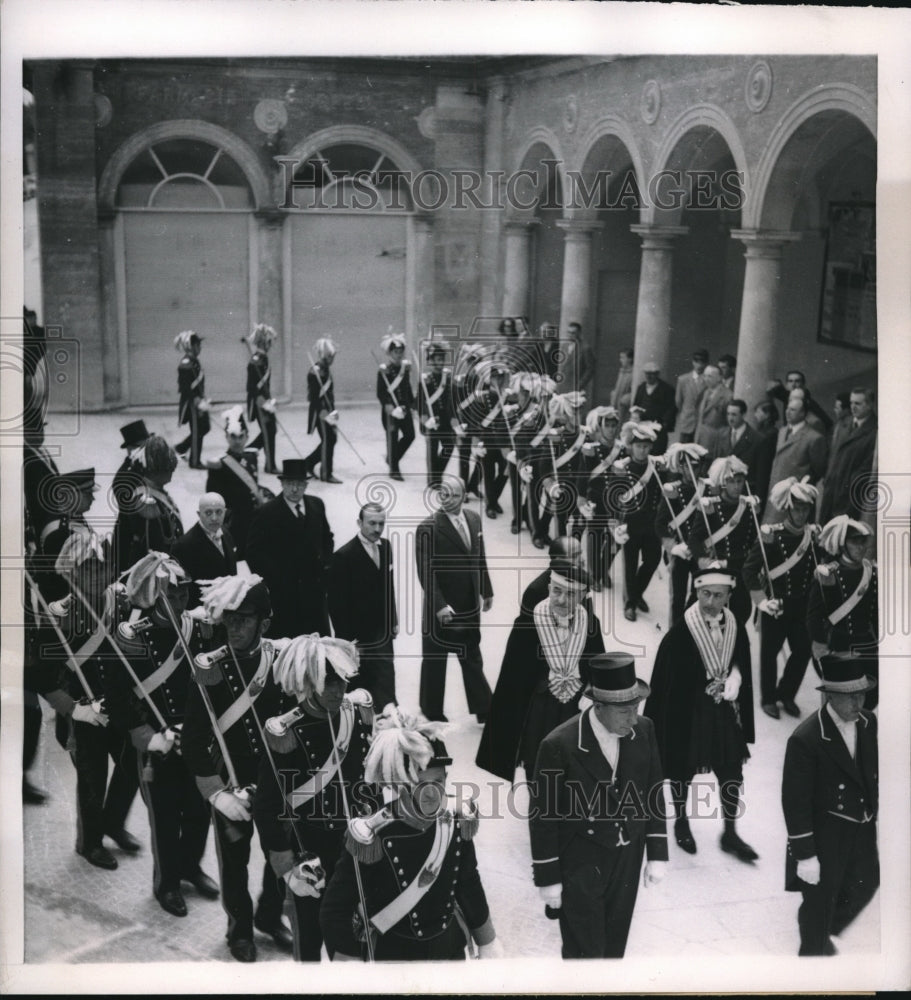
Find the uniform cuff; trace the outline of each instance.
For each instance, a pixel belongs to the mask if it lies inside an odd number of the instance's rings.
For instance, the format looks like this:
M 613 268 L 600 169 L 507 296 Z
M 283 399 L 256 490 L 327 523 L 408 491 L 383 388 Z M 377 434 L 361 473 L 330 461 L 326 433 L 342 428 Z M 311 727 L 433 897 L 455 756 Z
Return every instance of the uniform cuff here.
M 130 730 L 130 735 L 133 745 L 138 751 L 142 752 L 146 751 L 151 740 L 155 733 L 151 726 L 144 724 Z
M 471 930 L 471 935 L 475 943 L 479 946 L 484 946 L 490 944 L 496 937 L 496 933 L 494 927 L 489 917 L 481 927 Z
M 225 789 L 225 783 L 217 776 L 214 775 L 210 776 L 196 776 L 195 780 L 202 797 L 208 801 L 214 795 L 218 792 Z
M 64 716 L 68 717 L 72 715 L 76 702 L 68 693 L 61 689 L 56 689 L 44 695 L 44 696 L 55 711 Z
M 554 858 L 541 861 L 532 861 L 533 871 L 533 881 L 535 886 L 542 887 L 561 883 L 562 879 L 559 862 L 559 857 Z
M 294 855 L 292 851 L 277 851 L 269 850 L 269 860 L 275 874 L 280 878 L 294 866 Z
M 669 858 L 668 847 L 668 838 L 666 834 L 647 834 L 646 841 L 646 854 L 649 861 L 667 862 Z

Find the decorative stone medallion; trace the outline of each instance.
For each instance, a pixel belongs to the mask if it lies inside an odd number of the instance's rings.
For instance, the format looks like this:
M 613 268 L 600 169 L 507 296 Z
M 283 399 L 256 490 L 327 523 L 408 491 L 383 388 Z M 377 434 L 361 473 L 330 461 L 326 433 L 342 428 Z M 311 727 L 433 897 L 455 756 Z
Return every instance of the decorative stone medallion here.
M 563 112 L 563 126 L 566 132 L 570 134 L 575 131 L 578 120 L 578 101 L 576 95 L 572 94 L 566 100 Z
M 111 101 L 107 96 L 100 94 L 94 94 L 95 120 L 95 128 L 104 128 L 111 122 L 113 115 L 113 109 Z
M 650 125 L 655 123 L 660 113 L 661 101 L 661 97 L 660 86 L 656 80 L 648 80 L 643 87 L 640 108 L 641 116 L 644 122 Z
M 268 135 L 274 135 L 285 127 L 288 119 L 286 106 L 283 101 L 275 99 L 264 99 L 258 102 L 254 110 L 254 122 L 259 130 Z
M 772 72 L 768 62 L 761 60 L 753 64 L 748 73 L 745 84 L 745 100 L 748 107 L 754 113 L 761 112 L 767 105 L 772 93 Z

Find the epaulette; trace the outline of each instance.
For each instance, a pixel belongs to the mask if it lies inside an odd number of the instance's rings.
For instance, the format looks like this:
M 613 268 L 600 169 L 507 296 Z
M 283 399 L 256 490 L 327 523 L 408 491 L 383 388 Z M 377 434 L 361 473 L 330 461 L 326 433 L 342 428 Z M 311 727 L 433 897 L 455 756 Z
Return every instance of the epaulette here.
M 382 838 L 378 835 L 381 830 L 395 821 L 395 816 L 391 806 L 385 806 L 379 811 L 369 815 L 356 817 L 348 821 L 345 837 L 345 847 L 356 861 L 366 864 L 374 864 L 383 858 Z
M 477 802 L 473 799 L 467 802 L 462 802 L 457 816 L 460 836 L 465 840 L 473 840 L 479 829 L 479 818 Z
M 362 723 L 367 726 L 372 726 L 374 721 L 374 710 L 373 699 L 370 693 L 366 689 L 358 688 L 347 692 L 345 698 L 353 705 L 357 708 Z
M 387 363 L 384 362 L 380 363 L 379 368 L 381 371 L 385 371 L 387 368 Z

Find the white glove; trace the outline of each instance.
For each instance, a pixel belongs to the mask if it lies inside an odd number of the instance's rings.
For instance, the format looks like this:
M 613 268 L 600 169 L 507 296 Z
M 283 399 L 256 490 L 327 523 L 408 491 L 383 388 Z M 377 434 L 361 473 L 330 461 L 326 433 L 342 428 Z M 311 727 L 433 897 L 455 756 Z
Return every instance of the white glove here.
M 486 945 L 479 945 L 479 959 L 500 959 L 505 958 L 505 950 L 499 938 L 495 938 Z
M 527 465 L 522 466 L 519 472 L 520 477 L 523 482 L 530 483 L 533 477 L 533 470 L 532 465 Z
M 510 464 L 517 465 L 517 455 L 515 450 L 511 448 L 506 454 L 506 459 Z
M 457 436 L 462 437 L 466 434 L 468 429 L 467 424 L 463 423 L 459 423 L 455 425 L 455 429 Z
M 317 855 L 311 855 L 307 858 L 296 864 L 282 876 L 293 894 L 300 896 L 307 896 L 315 898 L 319 898 L 326 884 L 325 872 Z
M 261 409 L 266 412 L 274 414 L 276 407 L 276 401 L 274 398 L 270 398 L 262 404 Z
M 593 517 L 595 512 L 595 504 L 590 501 L 585 501 L 578 507 L 583 518 L 590 521 Z
M 781 602 L 777 599 L 764 598 L 758 605 L 758 609 L 762 612 L 772 617 L 777 618 L 782 614 Z
M 425 419 L 424 424 L 425 428 L 429 430 L 437 430 L 439 427 L 439 421 L 436 416 L 432 416 Z
M 643 873 L 643 887 L 647 889 L 651 886 L 659 884 L 665 878 L 667 867 L 667 862 L 663 861 L 647 861 Z
M 508 403 L 503 405 L 503 410 L 504 414 L 510 416 L 518 411 L 518 404 L 514 403 Z
M 339 415 L 337 410 L 333 410 L 325 415 L 324 422 L 332 426 L 337 426 L 339 422 Z
M 670 549 L 671 555 L 687 560 L 692 559 L 692 553 L 688 546 L 685 542 L 679 542 Z
M 551 427 L 548 431 L 548 435 L 553 438 L 557 438 L 561 436 L 562 432 L 560 428 Z
M 155 733 L 152 737 L 146 749 L 151 753 L 158 753 L 162 755 L 166 755 L 173 749 L 174 743 L 173 736 L 170 736 L 170 729 L 164 733 Z
M 679 494 L 678 484 L 674 482 L 662 484 L 662 490 L 665 495 L 670 498 L 676 498 Z
M 249 807 L 249 802 L 242 798 L 234 791 L 227 789 L 221 789 L 209 798 L 210 803 L 221 813 L 230 820 L 237 822 L 246 822 L 251 820 L 251 813 Z
M 208 412 L 210 408 L 210 401 L 206 399 L 201 398 L 196 401 L 196 407 L 199 412 L 204 413 Z
M 624 524 L 619 524 L 612 532 L 614 539 L 618 545 L 624 545 L 629 539 L 629 534 L 627 526 Z
M 595 454 L 597 450 L 597 444 L 593 442 L 585 442 L 582 446 L 582 453 L 588 456 Z
M 814 641 L 811 642 L 811 652 L 813 657 L 818 660 L 824 656 L 829 654 L 830 650 L 827 644 Z
M 398 420 L 404 419 L 405 415 L 405 411 L 403 407 L 399 406 L 395 406 L 391 412 L 392 417 Z
M 103 712 L 96 711 L 92 704 L 84 704 L 80 702 L 75 705 L 72 712 L 72 717 L 74 721 L 88 724 L 94 726 L 107 726 L 109 719 Z
M 819 858 L 816 856 L 806 859 L 797 862 L 797 875 L 800 880 L 810 885 L 815 885 L 819 884 L 821 872 Z
M 725 681 L 722 698 L 727 701 L 733 701 L 737 699 L 741 688 L 742 678 L 739 668 L 733 666 Z
M 745 503 L 751 506 L 755 509 L 759 507 L 759 498 L 752 494 L 744 495 L 742 498 Z
M 539 894 L 544 904 L 552 909 L 560 909 L 562 906 L 562 884 L 559 883 L 539 888 Z

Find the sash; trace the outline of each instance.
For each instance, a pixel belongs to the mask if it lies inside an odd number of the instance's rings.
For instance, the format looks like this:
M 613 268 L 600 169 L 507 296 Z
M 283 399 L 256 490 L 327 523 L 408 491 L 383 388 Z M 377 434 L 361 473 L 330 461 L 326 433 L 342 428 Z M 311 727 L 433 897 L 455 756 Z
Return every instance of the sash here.
M 257 482 L 243 465 L 231 455 L 227 454 L 222 459 L 222 464 L 227 468 L 248 488 L 257 504 L 258 505 L 262 503 L 262 497 L 259 491 L 259 487 Z
M 700 483 L 701 489 L 698 486 L 692 498 L 670 521 L 669 525 L 672 531 L 675 531 L 685 523 L 694 512 L 699 501 L 702 497 L 704 492 L 704 485 Z
M 746 509 L 745 499 L 741 497 L 738 507 L 730 519 L 715 532 L 708 537 L 707 542 L 711 546 L 725 538 L 732 533 L 739 523 Z
M 442 395 L 445 389 L 446 380 L 444 374 L 441 378 L 440 383 L 436 390 L 431 395 L 428 390 L 427 399 L 428 406 L 432 409 L 433 406 Z M 427 382 L 425 378 L 425 392 L 426 390 Z
M 453 836 L 454 822 L 453 815 L 447 812 L 437 818 L 433 844 L 418 876 L 394 899 L 370 919 L 370 923 L 375 927 L 378 932 L 384 934 L 406 917 L 434 884 L 438 876 Z
M 197 376 L 193 381 L 190 386 L 191 390 L 195 389 L 203 381 L 204 377 L 204 371 L 201 365 L 199 367 L 199 372 Z
M 152 486 L 145 484 L 143 488 L 152 496 L 159 500 L 164 504 L 171 516 L 177 523 L 181 523 L 179 511 L 173 501 L 167 493 Z
M 499 399 L 496 405 L 481 421 L 481 426 L 487 428 L 502 410 L 503 404 L 502 399 Z
M 539 446 L 545 438 L 552 426 L 553 418 L 548 414 L 543 426 L 536 436 L 531 440 L 530 447 L 534 448 Z
M 770 569 L 769 576 L 769 580 L 774 580 L 788 572 L 799 563 L 809 548 L 812 536 L 812 531 L 808 525 L 804 530 L 803 538 L 792 554 L 782 563 Z M 760 537 L 760 545 L 762 541 Z
M 217 727 L 223 735 L 250 709 L 264 688 L 264 682 L 272 661 L 272 656 L 267 653 L 267 646 L 263 644 L 260 661 L 256 673 L 244 691 L 217 720 Z
M 321 381 L 320 386 L 320 391 L 319 395 L 322 397 L 327 394 L 332 387 L 332 380 L 330 375 L 325 381 Z
M 150 695 L 162 685 L 173 673 L 183 657 L 183 646 L 178 639 L 171 652 L 162 664 L 140 684 L 134 685 L 133 692 L 137 698 L 143 698 L 143 690 L 146 695 Z M 189 642 L 193 630 L 194 620 L 185 613 L 180 624 L 181 631 L 185 642 Z
M 394 395 L 399 385 L 400 385 L 405 374 L 404 365 L 399 370 L 398 375 L 392 381 L 388 383 L 388 389 L 390 394 Z
M 701 656 L 707 675 L 710 679 L 724 679 L 727 675 L 734 649 L 736 634 L 736 620 L 728 608 L 723 609 L 724 623 L 723 643 L 720 653 L 713 642 L 709 628 L 699 609 L 698 604 L 693 604 L 684 612 L 684 620 Z
M 868 590 L 872 577 L 872 563 L 864 558 L 862 576 L 857 587 L 845 602 L 828 615 L 829 622 L 834 626 L 846 617 L 858 604 Z
M 632 487 L 624 492 L 619 499 L 621 503 L 628 504 L 642 492 L 647 484 L 657 471 L 653 461 L 650 457 L 647 460 L 647 467 L 645 471 L 642 475 Z
M 257 383 L 257 390 L 261 389 L 266 383 L 269 379 L 271 374 L 271 367 L 267 360 L 265 371 L 264 373 Z
M 332 753 L 323 765 L 305 782 L 288 793 L 286 797 L 292 808 L 296 809 L 321 793 L 335 775 L 346 756 L 354 729 L 354 706 L 346 699 L 342 703 L 335 747 L 336 753 Z
M 90 657 L 96 653 L 108 634 L 106 626 L 109 622 L 113 606 L 113 595 L 106 589 L 104 596 L 104 608 L 100 616 L 101 622 L 94 631 L 78 649 L 74 650 L 64 636 L 55 617 L 51 616 L 50 621 L 63 647 L 67 653 L 67 666 L 72 672 L 77 673 L 77 668 L 82 666 Z
M 577 438 L 567 450 L 555 460 L 554 464 L 555 468 L 559 469 L 569 462 L 580 450 L 585 441 L 586 431 L 584 428 L 580 428 Z
M 600 462 L 594 468 L 589 475 L 589 479 L 593 479 L 606 471 L 615 460 L 622 447 L 622 442 L 616 441 L 608 455 Z

